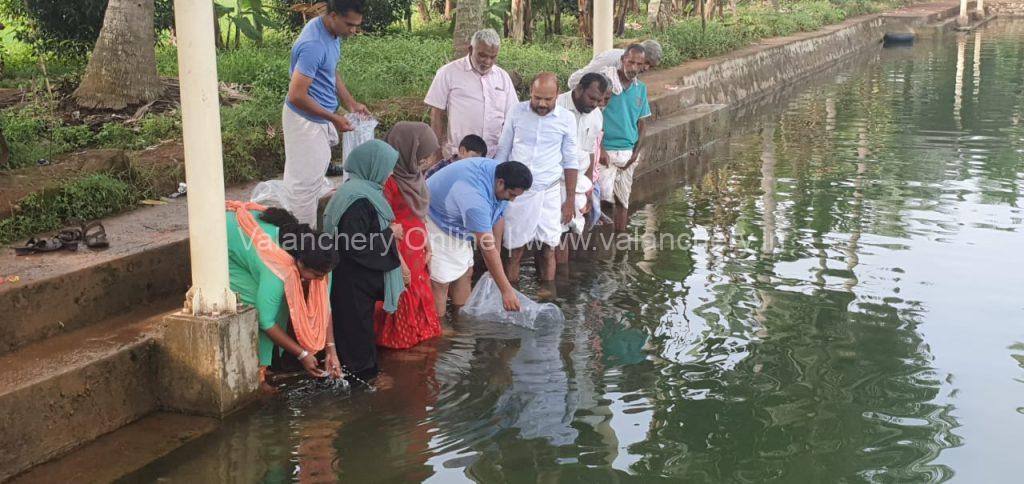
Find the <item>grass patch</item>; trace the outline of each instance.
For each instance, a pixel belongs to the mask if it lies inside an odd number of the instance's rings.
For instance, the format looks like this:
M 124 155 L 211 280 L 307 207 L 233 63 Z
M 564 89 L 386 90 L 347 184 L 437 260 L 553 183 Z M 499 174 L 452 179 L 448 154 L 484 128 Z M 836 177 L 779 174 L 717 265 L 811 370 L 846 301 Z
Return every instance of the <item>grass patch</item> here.
M 87 126 L 65 126 L 53 113 L 45 102 L 33 102 L 25 106 L 0 112 L 0 123 L 11 150 L 10 167 L 15 168 L 30 166 L 42 159 L 46 159 L 89 145 L 95 140 Z
M 14 215 L 0 221 L 0 242 L 9 242 L 26 238 L 34 234 L 56 230 L 69 220 L 87 220 L 98 219 L 121 211 L 134 205 L 147 194 L 130 181 L 106 174 L 94 174 L 86 177 L 66 180 L 55 189 L 29 195 L 18 202 L 18 208 Z

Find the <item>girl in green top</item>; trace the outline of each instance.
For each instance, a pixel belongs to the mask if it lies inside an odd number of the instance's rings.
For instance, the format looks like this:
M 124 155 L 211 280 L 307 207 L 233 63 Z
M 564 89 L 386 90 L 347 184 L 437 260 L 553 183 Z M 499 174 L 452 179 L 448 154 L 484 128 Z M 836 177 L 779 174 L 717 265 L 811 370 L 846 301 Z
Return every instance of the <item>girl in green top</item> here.
M 270 366 L 274 352 L 283 349 L 296 356 L 308 374 L 315 377 L 332 376 L 338 378 L 342 376 L 331 327 L 327 329 L 326 370 L 319 368 L 315 355 L 309 354 L 287 333 L 289 314 L 285 293 L 284 282 L 267 267 L 261 259 L 252 240 L 239 225 L 235 212 L 227 211 L 227 233 L 230 286 L 243 302 L 256 308 L 259 324 L 259 363 L 261 367 Z M 258 224 L 274 241 L 294 258 L 304 282 L 329 276 L 338 262 L 338 255 L 331 243 L 323 247 L 313 242 L 322 240 L 319 233 L 305 224 L 299 224 L 293 215 L 281 208 L 269 208 L 263 212 L 251 212 Z M 264 390 L 272 390 L 264 381 Z

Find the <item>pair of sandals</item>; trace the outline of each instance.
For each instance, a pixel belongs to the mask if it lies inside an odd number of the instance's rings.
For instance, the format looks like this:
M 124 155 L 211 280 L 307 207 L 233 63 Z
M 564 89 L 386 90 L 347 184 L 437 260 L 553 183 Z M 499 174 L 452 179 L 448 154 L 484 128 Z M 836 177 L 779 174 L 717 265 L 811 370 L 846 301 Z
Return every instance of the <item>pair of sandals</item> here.
M 60 231 L 56 237 L 42 238 L 32 238 L 23 246 L 15 249 L 16 255 L 21 256 L 42 253 L 53 252 L 62 250 L 76 251 L 82 242 L 90 249 L 104 249 L 109 247 L 109 242 L 103 225 L 99 221 L 90 223 L 70 226 Z

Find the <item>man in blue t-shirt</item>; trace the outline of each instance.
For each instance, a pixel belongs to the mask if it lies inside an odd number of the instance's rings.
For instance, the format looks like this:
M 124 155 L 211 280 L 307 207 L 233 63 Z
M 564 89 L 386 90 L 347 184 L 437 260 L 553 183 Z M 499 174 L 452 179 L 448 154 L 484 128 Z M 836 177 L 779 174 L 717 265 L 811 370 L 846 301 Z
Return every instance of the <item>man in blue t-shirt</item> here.
M 429 237 L 431 254 L 429 261 L 432 288 L 439 317 L 444 317 L 449 286 L 452 285 L 452 301 L 457 311 L 469 298 L 474 255 L 473 241 L 480 247 L 487 268 L 501 292 L 505 310 L 518 311 L 520 307 L 517 295 L 506 277 L 499 251 L 504 225 L 503 214 L 508 203 L 530 188 L 533 182 L 532 173 L 526 165 L 515 161 L 500 163 L 488 158 L 469 158 L 443 168 L 426 181 L 431 195 L 426 223 Z
M 628 47 L 622 57 L 622 63 L 617 73 L 623 89 L 621 93 L 613 95 L 602 112 L 603 116 L 604 135 L 602 145 L 608 157 L 601 161 L 607 168 L 602 171 L 600 179 L 602 200 L 615 208 L 603 211 L 613 213 L 614 227 L 617 232 L 625 232 L 628 219 L 628 209 L 634 173 L 645 129 L 645 119 L 651 115 L 646 85 L 636 77 L 645 69 L 645 49 L 639 43 Z
M 348 90 L 337 69 L 340 60 L 342 40 L 356 33 L 363 20 L 363 0 L 328 0 L 326 13 L 307 24 L 295 42 L 291 52 L 290 83 L 282 114 L 282 121 L 285 150 L 284 184 L 286 189 L 286 206 L 301 223 L 316 225 L 318 196 L 325 190 L 326 181 L 324 175 L 330 164 L 332 146 L 337 145 L 340 132 L 351 131 L 352 127 L 345 117 L 336 113 L 340 99 L 350 112 L 369 114 L 366 106 L 357 102 Z

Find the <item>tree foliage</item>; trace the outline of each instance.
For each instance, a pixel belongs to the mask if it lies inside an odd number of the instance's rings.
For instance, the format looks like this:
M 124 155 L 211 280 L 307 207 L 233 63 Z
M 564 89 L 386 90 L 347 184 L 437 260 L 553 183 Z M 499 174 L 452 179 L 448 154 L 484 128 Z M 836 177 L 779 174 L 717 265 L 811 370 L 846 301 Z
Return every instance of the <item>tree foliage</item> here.
M 370 33 L 383 33 L 393 24 L 399 21 L 411 19 L 413 0 L 364 0 L 364 15 L 363 30 Z M 297 5 L 322 3 L 317 0 L 265 0 L 265 4 L 274 3 L 273 7 L 267 9 L 278 18 L 283 19 L 288 26 L 294 30 L 300 30 L 304 24 L 303 14 L 294 13 L 291 9 Z
M 364 0 L 364 13 L 363 30 L 370 33 L 378 33 L 386 31 L 388 27 L 397 22 L 411 17 L 411 0 Z
M 220 22 L 217 26 L 217 41 L 219 47 L 239 47 L 242 35 L 253 41 L 258 45 L 262 44 L 264 31 L 271 28 L 278 28 L 282 26 L 271 16 L 271 11 L 262 0 L 236 0 L 234 8 L 215 1 L 214 5 L 215 15 L 219 23 L 222 18 L 227 20 L 227 29 L 221 28 Z
M 108 0 L 0 0 L 0 13 L 25 26 L 16 32 L 19 39 L 34 46 L 37 50 L 84 54 L 94 46 L 102 27 Z M 173 24 L 173 0 L 155 0 L 155 27 L 157 31 L 166 29 Z

